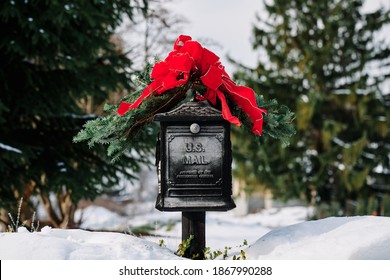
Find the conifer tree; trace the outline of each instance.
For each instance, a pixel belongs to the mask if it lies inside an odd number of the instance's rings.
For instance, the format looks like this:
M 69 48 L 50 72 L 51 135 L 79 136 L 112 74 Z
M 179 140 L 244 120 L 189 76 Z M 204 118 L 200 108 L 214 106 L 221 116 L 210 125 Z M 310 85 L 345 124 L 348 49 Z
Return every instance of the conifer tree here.
M 286 149 L 271 139 L 267 139 L 262 143 L 238 141 L 236 161 L 237 170 L 236 176 L 247 182 L 248 186 L 257 187 L 261 184 L 272 189 L 274 194 L 280 197 L 288 198 L 305 196 L 309 201 L 314 198 L 316 202 L 335 203 L 345 210 L 347 201 L 367 197 L 369 193 L 367 185 L 382 177 L 382 183 L 389 185 L 389 179 L 383 179 L 384 173 L 389 172 L 390 136 L 390 103 L 389 80 L 390 45 L 383 38 L 374 40 L 379 31 L 389 23 L 389 10 L 381 9 L 367 13 L 362 10 L 363 2 L 359 0 L 347 1 L 332 0 L 326 1 L 300 0 L 275 0 L 263 3 L 268 14 L 267 19 L 259 18 L 253 30 L 253 46 L 261 55 L 258 66 L 254 69 L 243 67 L 234 75 L 269 99 L 276 98 L 296 112 L 295 123 L 298 132 L 290 141 L 291 145 Z M 241 140 L 242 135 L 238 133 L 236 137 Z
M 125 54 L 120 51 L 113 41 L 113 33 L 125 15 L 132 19 L 133 13 L 147 9 L 147 0 L 111 1 L 27 1 L 11 0 L 0 3 L 0 202 L 0 208 L 11 209 L 22 196 L 26 202 L 31 195 L 38 195 L 43 203 L 51 222 L 55 226 L 73 226 L 73 214 L 78 201 L 82 198 L 92 199 L 104 191 L 112 188 L 118 181 L 118 172 L 132 178 L 140 163 L 150 155 L 153 137 L 149 137 L 150 131 L 145 131 L 138 135 L 139 141 L 116 164 L 112 164 L 103 146 L 92 150 L 86 144 L 73 144 L 72 139 L 86 121 L 97 117 L 84 111 L 82 104 L 93 103 L 95 107 L 105 101 L 110 92 L 129 91 L 133 89 L 131 63 Z M 58 207 L 53 203 L 56 199 L 58 203 Z

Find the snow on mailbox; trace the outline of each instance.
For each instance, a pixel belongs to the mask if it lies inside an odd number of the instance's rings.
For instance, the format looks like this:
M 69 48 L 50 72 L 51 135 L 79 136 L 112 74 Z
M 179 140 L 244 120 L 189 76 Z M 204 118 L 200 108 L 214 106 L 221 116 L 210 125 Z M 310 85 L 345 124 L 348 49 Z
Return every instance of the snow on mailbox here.
M 172 111 L 155 115 L 155 120 L 160 122 L 161 127 L 156 156 L 157 167 L 159 180 L 159 191 L 156 203 L 156 208 L 162 211 L 225 211 L 235 208 L 235 204 L 232 199 L 232 183 L 231 164 L 232 160 L 230 136 L 230 124 L 222 118 L 221 111 L 209 106 L 207 101 L 201 102 L 189 102 L 184 104 Z

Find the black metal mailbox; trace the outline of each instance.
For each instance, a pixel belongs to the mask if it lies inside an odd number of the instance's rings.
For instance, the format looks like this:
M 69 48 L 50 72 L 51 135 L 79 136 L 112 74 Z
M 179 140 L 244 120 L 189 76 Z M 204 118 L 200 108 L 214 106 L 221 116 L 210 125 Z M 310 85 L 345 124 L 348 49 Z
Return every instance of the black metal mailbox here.
M 156 152 L 156 161 L 158 173 L 159 191 L 156 203 L 156 208 L 162 211 L 181 211 L 185 212 L 202 211 L 225 211 L 235 208 L 235 204 L 231 197 L 232 193 L 232 181 L 231 166 L 232 160 L 230 136 L 230 124 L 222 118 L 221 111 L 209 106 L 207 101 L 201 102 L 187 102 L 176 109 L 166 113 L 157 114 L 154 119 L 160 122 L 161 129 Z

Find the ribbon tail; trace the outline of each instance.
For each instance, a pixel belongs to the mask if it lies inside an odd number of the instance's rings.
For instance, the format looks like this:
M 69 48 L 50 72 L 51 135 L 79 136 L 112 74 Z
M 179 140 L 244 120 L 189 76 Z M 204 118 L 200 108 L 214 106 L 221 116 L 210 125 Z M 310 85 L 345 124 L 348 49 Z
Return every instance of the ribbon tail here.
M 238 118 L 232 115 L 226 100 L 226 98 L 223 93 L 218 90 L 216 90 L 216 93 L 221 102 L 222 110 L 222 114 L 223 118 L 233 124 L 238 125 L 236 126 L 241 126 L 241 123 Z
M 223 80 L 223 85 L 226 90 L 226 93 L 228 93 L 236 104 L 248 115 L 251 120 L 253 124 L 252 131 L 255 134 L 260 136 L 262 134 L 263 120 L 263 113 L 267 114 L 266 110 L 258 107 L 257 104 L 254 91 L 250 88 L 243 86 L 237 86 L 230 78 L 224 77 Z
M 150 84 L 150 85 L 146 87 L 142 93 L 137 99 L 134 103 L 131 104 L 127 102 L 121 102 L 121 103 L 117 111 L 117 113 L 121 116 L 122 116 L 128 112 L 130 110 L 136 108 L 138 108 L 144 99 L 148 97 L 155 92 L 161 87 L 161 83 L 155 81 Z
M 117 113 L 121 116 L 122 116 L 130 110 L 131 104 L 127 102 L 121 102 L 117 111 Z

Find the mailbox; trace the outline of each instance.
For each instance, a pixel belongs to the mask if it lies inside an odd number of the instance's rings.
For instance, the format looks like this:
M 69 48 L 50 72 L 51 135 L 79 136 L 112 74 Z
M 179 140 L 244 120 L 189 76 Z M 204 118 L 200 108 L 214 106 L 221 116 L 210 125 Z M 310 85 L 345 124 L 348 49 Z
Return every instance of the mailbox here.
M 181 211 L 185 212 L 214 211 L 225 211 L 235 208 L 235 204 L 231 197 L 232 193 L 232 175 L 231 168 L 232 158 L 230 136 L 230 123 L 223 119 L 220 111 L 210 106 L 206 100 L 201 102 L 188 102 L 169 112 L 157 114 L 154 119 L 160 122 L 160 132 L 156 152 L 156 161 L 158 176 L 158 195 L 155 207 L 161 211 Z

